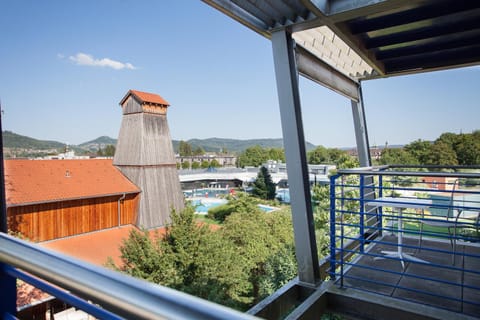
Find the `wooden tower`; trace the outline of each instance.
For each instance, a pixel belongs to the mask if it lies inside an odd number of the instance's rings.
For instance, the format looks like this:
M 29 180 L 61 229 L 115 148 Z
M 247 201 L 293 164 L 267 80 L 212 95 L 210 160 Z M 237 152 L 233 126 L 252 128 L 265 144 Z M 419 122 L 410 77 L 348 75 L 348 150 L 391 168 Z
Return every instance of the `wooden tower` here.
M 183 209 L 184 202 L 176 167 L 175 158 L 166 115 L 169 103 L 158 95 L 134 90 L 130 90 L 120 102 L 123 112 L 123 117 L 113 163 L 120 169 L 122 173 L 141 189 L 139 210 L 137 226 L 149 229 L 170 223 L 170 215 L 172 208 L 179 210 Z

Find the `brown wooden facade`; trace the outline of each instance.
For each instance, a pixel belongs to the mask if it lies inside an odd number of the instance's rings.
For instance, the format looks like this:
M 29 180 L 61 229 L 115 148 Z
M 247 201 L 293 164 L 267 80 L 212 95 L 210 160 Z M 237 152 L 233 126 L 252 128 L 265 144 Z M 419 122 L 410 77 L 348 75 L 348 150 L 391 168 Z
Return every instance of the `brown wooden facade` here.
M 9 230 L 16 232 L 30 240 L 37 242 L 49 240 L 115 227 L 121 225 L 132 224 L 136 224 L 139 204 L 139 193 L 126 194 L 124 200 L 120 200 L 121 195 L 92 198 L 35 204 L 31 205 L 17 206 L 7 208 Z M 118 218 L 119 207 L 120 205 L 120 222 Z

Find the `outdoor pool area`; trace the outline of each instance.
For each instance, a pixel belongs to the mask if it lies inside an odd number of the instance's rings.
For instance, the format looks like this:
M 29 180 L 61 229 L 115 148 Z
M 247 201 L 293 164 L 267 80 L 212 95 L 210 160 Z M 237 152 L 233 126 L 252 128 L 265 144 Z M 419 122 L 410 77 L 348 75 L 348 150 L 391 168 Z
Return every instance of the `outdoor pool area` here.
M 230 193 L 232 189 L 228 188 L 221 188 L 223 189 L 217 188 L 202 188 L 204 189 L 199 189 L 187 190 L 183 191 L 184 194 L 186 198 L 204 197 L 208 198 L 209 197 L 215 198 L 219 195 L 226 195 Z
M 206 198 L 204 199 L 198 199 L 190 200 L 191 204 L 196 207 L 195 208 L 195 212 L 201 214 L 206 214 L 210 208 L 219 206 L 228 202 L 227 200 L 223 199 L 210 199 Z
M 290 203 L 290 198 L 289 189 L 283 188 L 285 189 L 278 189 L 276 193 L 276 200 L 277 198 L 280 202 L 287 203 L 287 204 Z
M 224 199 L 207 198 L 204 198 L 200 199 L 195 199 L 189 200 L 194 207 L 195 205 L 195 212 L 198 214 L 207 214 L 209 209 L 215 207 L 219 206 L 223 204 L 226 204 L 228 201 Z M 278 208 L 266 205 L 263 205 L 259 204 L 258 206 L 262 211 L 267 212 L 271 212 L 277 210 L 278 210 Z

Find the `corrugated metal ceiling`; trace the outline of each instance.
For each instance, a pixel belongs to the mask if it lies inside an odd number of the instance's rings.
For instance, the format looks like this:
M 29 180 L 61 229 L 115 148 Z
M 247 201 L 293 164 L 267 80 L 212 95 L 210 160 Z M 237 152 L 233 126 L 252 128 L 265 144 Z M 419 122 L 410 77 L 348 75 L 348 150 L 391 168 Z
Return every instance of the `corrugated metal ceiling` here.
M 480 1 L 470 0 L 314 0 L 205 0 L 203 1 L 216 8 L 269 39 L 275 29 L 289 27 L 297 43 L 316 56 L 344 74 L 355 80 L 376 78 L 480 64 Z

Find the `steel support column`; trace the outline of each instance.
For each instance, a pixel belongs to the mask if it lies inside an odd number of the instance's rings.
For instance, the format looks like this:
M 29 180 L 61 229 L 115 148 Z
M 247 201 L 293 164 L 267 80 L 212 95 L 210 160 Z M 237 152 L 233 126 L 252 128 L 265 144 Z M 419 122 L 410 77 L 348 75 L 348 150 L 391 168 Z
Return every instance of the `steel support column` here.
M 280 30 L 273 33 L 271 38 L 279 104 L 288 176 L 295 242 L 295 246 L 298 268 L 299 281 L 309 285 L 316 286 L 320 280 L 319 266 L 314 226 L 306 153 L 298 84 L 298 72 L 296 64 L 294 48 L 295 44 L 288 30 Z
M 355 130 L 357 150 L 359 162 L 361 167 L 368 167 L 372 165 L 370 153 L 368 134 L 361 83 L 358 87 L 358 93 L 359 101 L 357 102 L 351 99 L 351 103 Z M 380 222 L 377 209 L 370 206 L 363 207 L 362 204 L 361 210 L 362 215 L 367 215 L 363 217 L 365 222 L 363 233 L 363 239 L 369 239 L 374 233 Z M 375 198 L 374 180 L 373 175 L 367 175 L 363 177 L 361 185 L 362 203 L 369 200 L 374 200 Z
M 358 87 L 358 93 L 359 101 L 351 100 L 352 109 L 356 141 L 357 150 L 360 166 L 365 167 L 371 166 L 371 161 L 369 149 L 369 145 L 367 127 L 364 106 L 361 83 Z

